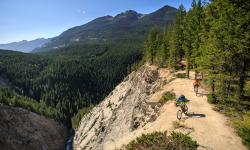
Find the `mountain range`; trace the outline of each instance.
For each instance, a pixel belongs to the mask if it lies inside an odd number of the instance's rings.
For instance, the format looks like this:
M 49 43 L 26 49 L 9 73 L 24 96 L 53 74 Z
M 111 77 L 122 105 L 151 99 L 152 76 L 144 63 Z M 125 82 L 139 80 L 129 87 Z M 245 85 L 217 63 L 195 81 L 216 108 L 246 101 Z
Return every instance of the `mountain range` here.
M 177 11 L 177 9 L 173 7 L 167 5 L 152 13 L 144 15 L 136 12 L 137 11 L 130 10 L 121 13 L 115 16 L 109 16 L 109 15 L 97 18 L 83 25 L 74 27 L 67 30 L 58 36 L 51 39 L 51 42 L 47 43 L 44 47 L 38 49 L 35 51 L 41 51 L 47 49 L 56 49 L 64 47 L 73 44 L 79 43 L 83 44 L 90 43 L 97 43 L 109 41 L 113 41 L 127 39 L 144 39 L 147 33 L 149 28 L 153 26 L 157 26 L 161 28 L 172 23 L 174 17 Z
M 29 41 L 25 40 L 24 40 L 17 42 L 13 42 L 5 44 L 0 44 L 0 49 L 12 50 L 25 52 L 29 52 L 35 49 L 35 48 L 39 48 L 43 46 L 45 44 L 49 42 L 50 42 L 51 39 L 49 38 L 47 39 L 43 38 L 39 38 L 37 39 Z
M 115 16 L 111 16 L 109 15 L 97 18 L 85 24 L 71 28 L 65 31 L 58 36 L 49 39 L 41 38 L 30 41 L 23 40 L 23 41 L 4 44 L 0 44 L 0 49 L 12 50 L 26 52 L 39 52 L 62 48 L 74 44 L 104 43 L 108 41 L 112 41 L 128 39 L 143 40 L 147 33 L 149 28 L 153 26 L 157 26 L 161 28 L 172 23 L 174 17 L 178 9 L 167 5 L 154 12 L 147 14 L 142 14 L 137 12 L 133 10 L 129 10 L 121 13 Z

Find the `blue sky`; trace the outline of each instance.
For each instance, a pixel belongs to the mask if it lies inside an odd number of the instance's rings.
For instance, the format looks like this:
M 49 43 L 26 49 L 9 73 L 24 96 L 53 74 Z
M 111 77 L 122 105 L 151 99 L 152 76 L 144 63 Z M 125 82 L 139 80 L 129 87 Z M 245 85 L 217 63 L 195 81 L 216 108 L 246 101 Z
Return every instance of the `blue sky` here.
M 72 27 L 76 26 L 81 25 L 98 17 L 106 15 L 115 15 L 121 12 L 128 10 L 134 10 L 138 12 L 146 14 L 154 11 L 166 5 L 177 7 L 181 4 L 183 4 L 187 10 L 190 6 L 192 0 L 0 0 L 0 43 L 6 43 L 15 41 L 26 40 L 31 40 L 42 37 L 48 38 L 49 37 L 53 37 L 58 35 L 62 32 Z

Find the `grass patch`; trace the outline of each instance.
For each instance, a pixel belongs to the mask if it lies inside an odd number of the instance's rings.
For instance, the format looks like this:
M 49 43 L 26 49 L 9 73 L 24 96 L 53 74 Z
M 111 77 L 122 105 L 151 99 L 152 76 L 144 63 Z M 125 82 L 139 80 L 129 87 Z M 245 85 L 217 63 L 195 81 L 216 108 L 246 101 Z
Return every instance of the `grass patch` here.
M 249 150 L 250 148 L 250 111 L 243 113 L 241 117 L 236 117 L 231 120 L 233 120 L 233 124 L 236 130 L 236 131 L 238 134 L 242 139 L 243 144 L 247 146 Z
M 172 78 L 168 80 L 166 80 L 164 81 L 164 85 L 168 84 L 176 79 L 177 78 Z
M 209 95 L 208 93 L 207 99 L 209 103 L 214 104 L 218 103 L 218 101 L 216 95 L 214 93 L 210 93 Z
M 161 96 L 160 103 L 162 103 L 163 104 L 170 100 L 172 100 L 176 98 L 175 92 L 174 94 L 172 91 L 167 91 L 167 93 L 166 91 L 162 97 Z
M 250 96 L 250 81 L 248 81 L 245 83 L 244 92 L 245 90 L 245 95 L 246 95 Z
M 78 113 L 73 116 L 71 120 L 73 129 L 75 129 L 76 130 L 79 124 L 79 123 L 84 116 L 86 114 L 87 114 L 93 109 L 94 105 L 90 105 L 90 106 L 79 110 Z
M 143 134 L 143 135 L 130 142 L 128 145 L 122 147 L 124 148 L 121 149 L 130 150 L 185 150 L 193 150 L 197 149 L 198 145 L 198 144 L 196 141 L 192 140 L 192 138 L 185 134 L 177 132 L 171 132 L 170 135 L 167 135 L 167 132 L 156 132 L 148 134 Z
M 250 148 L 250 113 L 249 109 L 248 111 L 246 110 L 244 111 L 239 103 L 231 104 L 223 104 L 220 103 L 216 104 L 216 110 L 221 112 L 226 115 L 226 116 L 230 118 L 232 125 L 235 129 L 237 133 L 241 138 L 242 139 L 242 143 L 248 147 L 249 150 Z M 242 110 L 239 110 L 240 109 Z
M 109 109 L 113 110 L 113 107 L 114 103 L 111 103 L 110 99 L 107 105 L 107 108 L 111 108 Z
M 179 123 L 181 122 L 178 121 L 173 121 L 173 128 L 176 129 L 181 128 L 185 128 L 185 126 Z
M 175 75 L 177 78 L 186 78 L 187 77 L 186 73 L 179 73 Z

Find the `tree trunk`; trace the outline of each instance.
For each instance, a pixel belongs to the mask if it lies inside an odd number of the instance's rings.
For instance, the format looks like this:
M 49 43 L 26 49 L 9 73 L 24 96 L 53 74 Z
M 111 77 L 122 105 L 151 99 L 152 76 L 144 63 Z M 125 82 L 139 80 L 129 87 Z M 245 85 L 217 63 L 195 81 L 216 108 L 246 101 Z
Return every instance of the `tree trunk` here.
M 211 85 L 212 89 L 212 93 L 216 92 L 215 91 L 215 81 L 216 80 L 212 79 L 212 84 Z
M 211 87 L 212 89 L 212 93 L 215 93 L 215 81 L 216 80 L 212 79 Z M 214 70 L 214 66 L 213 65 L 212 70 Z
M 187 62 L 187 78 L 191 77 L 190 76 L 190 65 L 188 60 Z
M 240 72 L 239 85 L 238 84 L 239 88 L 239 98 L 243 98 L 244 96 L 244 88 L 246 76 L 246 72 L 247 66 L 246 68 L 246 63 L 244 60 L 242 68 Z

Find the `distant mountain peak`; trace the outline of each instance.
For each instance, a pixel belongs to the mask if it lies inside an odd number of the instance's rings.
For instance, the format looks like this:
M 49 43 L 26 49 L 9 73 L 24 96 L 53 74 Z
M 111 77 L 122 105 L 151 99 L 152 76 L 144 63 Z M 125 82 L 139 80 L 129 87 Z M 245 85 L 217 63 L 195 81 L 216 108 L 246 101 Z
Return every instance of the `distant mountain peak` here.
M 115 19 L 126 18 L 137 18 L 137 19 L 142 16 L 142 14 L 135 12 L 137 11 L 132 10 L 128 10 L 119 14 L 114 17 Z
M 140 14 L 133 10 L 128 10 L 123 13 L 127 15 L 133 14 L 131 15 L 136 15 Z
M 149 17 L 154 20 L 160 19 L 160 20 L 164 18 L 166 22 L 167 19 L 168 20 L 172 20 L 174 15 L 176 14 L 178 10 L 175 8 L 171 6 L 167 5 L 163 7 L 150 14 L 146 15 Z
M 156 11 L 157 12 L 164 12 L 164 13 L 173 11 L 177 11 L 177 9 L 171 6 L 167 5 L 164 6 Z
M 112 20 L 113 18 L 113 17 L 109 15 L 105 15 L 107 16 L 99 17 L 92 21 L 97 21 L 108 20 Z

